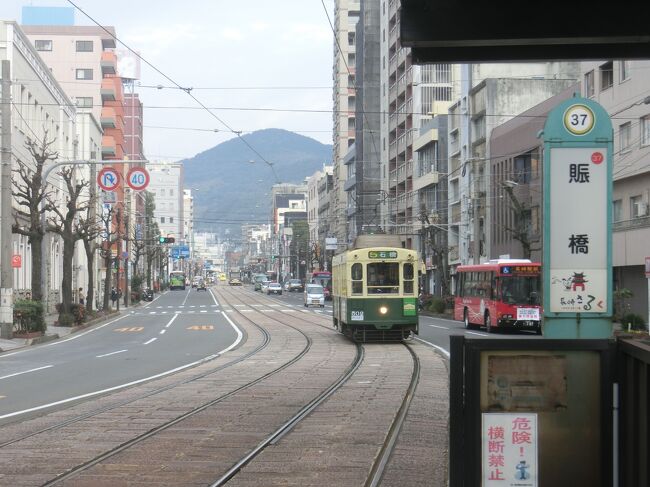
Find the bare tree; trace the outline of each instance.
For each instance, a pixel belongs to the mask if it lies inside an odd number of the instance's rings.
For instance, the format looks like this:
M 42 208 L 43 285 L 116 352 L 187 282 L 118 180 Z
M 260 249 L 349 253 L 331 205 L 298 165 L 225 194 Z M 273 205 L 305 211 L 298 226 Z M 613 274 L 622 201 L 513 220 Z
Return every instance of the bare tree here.
M 512 227 L 505 225 L 504 229 L 511 234 L 513 239 L 519 241 L 522 247 L 522 258 L 526 259 L 530 259 L 533 251 L 542 250 L 540 245 L 535 246 L 534 244 L 539 242 L 539 240 L 532 241 L 531 236 L 531 212 L 529 207 L 521 202 L 514 193 L 513 187 L 507 184 L 502 184 L 502 187 L 510 199 L 510 209 L 514 214 L 514 226 Z
M 31 258 L 32 262 L 31 273 L 32 299 L 42 301 L 44 292 L 42 285 L 42 249 L 45 230 L 41 220 L 41 215 L 49 209 L 45 203 L 49 194 L 46 183 L 43 179 L 43 172 L 47 162 L 58 159 L 58 153 L 51 149 L 56 138 L 48 139 L 48 131 L 44 130 L 43 140 L 35 140 L 28 138 L 25 144 L 35 164 L 34 170 L 21 162 L 15 170 L 12 180 L 12 195 L 21 209 L 26 223 L 16 215 L 11 232 L 26 236 L 31 247 Z
M 111 290 L 112 270 L 113 261 L 119 262 L 119 255 L 113 256 L 112 248 L 120 239 L 120 229 L 122 217 L 122 212 L 120 206 L 111 206 L 99 218 L 102 227 L 101 234 L 103 240 L 100 254 L 104 261 L 106 272 L 104 283 L 103 310 L 108 310 Z
M 92 312 L 94 299 L 94 287 L 95 253 L 100 247 L 97 239 L 102 232 L 102 226 L 98 220 L 93 207 L 94 201 L 91 195 L 91 202 L 87 209 L 85 218 L 79 220 L 77 227 L 80 239 L 83 243 L 86 255 L 86 259 L 88 272 L 88 285 L 86 299 L 86 309 Z
M 451 285 L 450 287 L 451 278 L 449 273 L 448 258 L 449 248 L 445 229 L 438 226 L 435 221 L 431 221 L 428 214 L 425 206 L 423 205 L 420 210 L 419 218 L 423 225 L 424 239 L 424 245 L 431 249 L 434 260 L 433 264 L 435 268 L 436 280 L 440 287 L 440 296 L 444 297 L 451 294 Z
M 47 230 L 60 236 L 63 242 L 63 275 L 61 287 L 62 293 L 62 299 L 60 313 L 60 323 L 62 317 L 70 314 L 73 297 L 72 283 L 73 267 L 73 261 L 76 242 L 82 238 L 82 231 L 79 226 L 78 213 L 88 211 L 90 203 L 89 199 L 82 196 L 83 189 L 88 187 L 89 183 L 82 179 L 77 180 L 74 168 L 63 168 L 58 173 L 64 182 L 67 191 L 66 198 L 65 210 L 58 205 L 49 194 L 48 198 L 49 206 L 53 214 L 48 220 Z

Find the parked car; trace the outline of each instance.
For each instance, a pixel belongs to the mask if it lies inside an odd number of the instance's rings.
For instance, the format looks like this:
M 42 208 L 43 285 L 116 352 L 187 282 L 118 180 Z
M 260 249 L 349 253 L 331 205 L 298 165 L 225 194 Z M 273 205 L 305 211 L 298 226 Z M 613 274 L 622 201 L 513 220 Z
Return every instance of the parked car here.
M 289 284 L 288 291 L 290 292 L 297 291 L 302 292 L 304 289 L 304 287 L 301 280 L 299 279 L 290 279 L 289 282 L 288 280 Z
M 267 287 L 267 291 L 266 291 L 268 295 L 273 294 L 283 295 L 282 294 L 282 286 L 277 282 L 270 282 L 268 286 Z
M 200 280 L 202 281 L 198 281 L 197 286 L 197 291 L 203 291 L 207 292 L 207 289 L 206 284 L 204 280 Z
M 316 284 L 307 284 L 307 285 L 303 294 L 304 298 L 304 306 L 307 307 L 314 305 L 317 306 L 324 307 L 325 299 L 324 289 L 323 286 Z
M 142 291 L 142 299 L 145 301 L 153 301 L 154 297 L 154 293 L 152 289 L 148 288 L 144 288 Z
M 261 291 L 262 293 L 266 293 L 269 285 L 271 281 L 267 280 L 261 283 Z

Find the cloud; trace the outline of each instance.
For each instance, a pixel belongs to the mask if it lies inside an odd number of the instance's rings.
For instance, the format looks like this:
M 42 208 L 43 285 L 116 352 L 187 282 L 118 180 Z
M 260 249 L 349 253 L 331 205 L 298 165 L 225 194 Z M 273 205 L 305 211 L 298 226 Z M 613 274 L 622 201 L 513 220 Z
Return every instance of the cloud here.
M 271 26 L 272 25 L 267 22 L 261 21 L 254 21 L 250 26 L 251 30 L 258 32 L 260 32 L 268 30 Z
M 234 28 L 226 28 L 221 31 L 221 36 L 226 39 L 230 40 L 239 41 L 243 39 L 244 37 L 243 33 L 238 29 Z

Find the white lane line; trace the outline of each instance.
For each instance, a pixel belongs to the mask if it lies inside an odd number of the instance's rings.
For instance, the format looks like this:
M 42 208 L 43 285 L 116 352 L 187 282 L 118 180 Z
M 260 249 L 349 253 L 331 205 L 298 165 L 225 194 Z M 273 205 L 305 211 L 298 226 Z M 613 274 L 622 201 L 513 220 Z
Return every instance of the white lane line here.
M 229 313 L 231 313 L 235 311 L 232 309 L 226 309 L 225 311 Z
M 219 306 L 219 303 L 216 297 L 212 291 L 212 289 L 209 289 L 210 294 L 212 297 L 214 301 L 216 306 Z
M 184 308 L 185 306 L 184 305 L 180 305 L 179 308 Z
M 155 338 L 152 338 L 146 342 L 145 341 L 143 345 L 147 345 L 157 340 L 157 337 L 153 337 Z
M 26 371 L 20 372 L 15 373 L 0 377 L 0 380 L 20 375 L 28 373 L 53 367 L 53 365 L 48 365 L 42 367 L 31 369 Z
M 258 311 L 263 312 L 272 312 L 277 310 L 269 309 L 262 309 Z
M 175 314 L 171 319 L 165 326 L 165 328 L 169 328 L 174 321 L 179 315 L 180 314 Z
M 163 377 L 177 372 L 203 363 L 214 359 L 238 345 L 243 337 L 242 333 L 230 319 L 224 314 L 227 320 L 236 331 L 238 336 L 236 341 L 228 347 L 221 351 L 198 360 L 158 374 L 101 390 L 95 391 L 50 403 L 41 405 L 15 412 L 0 415 L 0 420 L 44 409 L 78 400 L 87 398 L 118 390 L 138 384 Z
M 41 345 L 32 347 L 28 347 L 22 350 L 6 354 L 0 355 L 0 358 L 5 358 L 14 355 L 25 353 L 34 350 L 40 350 L 40 349 L 58 345 L 69 341 L 74 340 L 96 331 L 102 328 L 112 324 L 124 318 L 129 317 L 127 313 L 113 320 L 109 321 L 108 322 L 88 330 L 84 332 L 75 334 L 67 338 L 60 340 L 55 341 Z
M 452 328 L 437 325 L 429 324 L 427 324 L 427 326 L 435 328 L 444 329 L 448 330 Z
M 186 302 L 189 297 L 191 290 L 191 286 L 190 289 L 189 288 L 186 296 L 183 302 L 182 301 L 182 305 L 185 305 Z
M 108 354 L 97 355 L 96 358 L 100 358 L 109 356 L 125 352 L 128 351 L 125 349 L 123 350 L 121 350 L 113 352 L 107 353 Z
M 278 307 L 283 305 L 280 304 L 270 304 L 269 306 L 274 307 Z
M 163 308 L 163 306 L 156 306 L 157 309 Z
M 255 310 L 249 309 L 242 309 L 244 310 L 239 310 L 240 312 L 245 313 L 249 312 L 253 312 Z
M 469 331 L 464 332 L 467 334 L 477 335 L 480 336 L 484 336 L 489 337 L 490 335 L 488 334 L 475 332 Z
M 445 349 L 442 347 L 434 344 L 428 341 L 422 339 L 418 337 L 415 337 L 415 341 L 416 340 L 432 347 L 438 350 L 442 353 L 449 359 L 450 357 L 450 352 Z
M 160 331 L 160 333 L 161 335 L 165 333 L 166 331 L 166 329 L 164 329 Z
M 207 310 L 200 310 L 200 313 L 207 313 Z
M 296 312 L 299 310 L 291 309 L 283 309 L 280 311 L 285 312 Z
M 248 305 L 240 304 L 234 304 L 235 307 L 244 307 Z
M 150 315 L 156 314 L 158 312 L 154 311 L 149 312 Z
M 205 305 L 200 305 L 199 307 L 201 308 L 205 308 L 207 306 Z
M 444 318 L 434 317 L 420 314 L 419 317 L 420 318 L 426 319 L 430 320 L 443 321 L 451 323 L 458 325 L 462 325 L 464 323 L 461 321 Z

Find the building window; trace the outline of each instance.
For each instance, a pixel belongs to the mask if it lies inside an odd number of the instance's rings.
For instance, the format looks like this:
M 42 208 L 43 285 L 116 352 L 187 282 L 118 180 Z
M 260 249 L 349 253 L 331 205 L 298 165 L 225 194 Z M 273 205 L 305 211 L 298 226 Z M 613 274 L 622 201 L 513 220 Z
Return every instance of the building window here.
M 630 210 L 631 218 L 638 218 L 647 216 L 647 208 L 648 210 L 647 204 L 643 202 L 641 194 L 630 198 Z
M 613 62 L 609 61 L 599 67 L 601 86 L 600 90 L 605 91 L 613 86 Z
M 169 223 L 174 223 L 174 219 L 173 217 L 169 217 Z
M 51 40 L 35 40 L 35 49 L 38 51 L 52 51 L 53 41 Z
M 594 70 L 590 71 L 584 75 L 584 91 L 585 97 L 593 97 L 594 95 Z
M 76 99 L 76 103 L 77 107 L 93 107 L 93 98 L 91 97 L 77 97 Z
M 173 188 L 169 189 L 169 196 L 173 196 L 174 192 Z
M 165 222 L 165 217 L 161 217 L 161 224 L 164 224 Z
M 630 149 L 631 141 L 631 121 L 620 126 L 619 130 L 620 130 L 619 134 L 620 146 L 620 152 L 626 151 Z
M 623 219 L 622 210 L 622 200 L 618 199 L 620 200 L 617 200 L 613 201 L 613 215 L 612 217 L 614 222 L 620 221 Z
M 643 146 L 650 145 L 650 114 L 641 119 L 641 143 Z
M 76 79 L 79 80 L 92 80 L 93 78 L 93 70 L 91 69 L 77 69 L 76 72 Z
M 630 76 L 630 61 L 620 61 L 620 82 L 627 80 Z
M 76 41 L 76 51 L 79 52 L 93 52 L 93 41 L 91 40 L 84 40 L 82 41 Z

